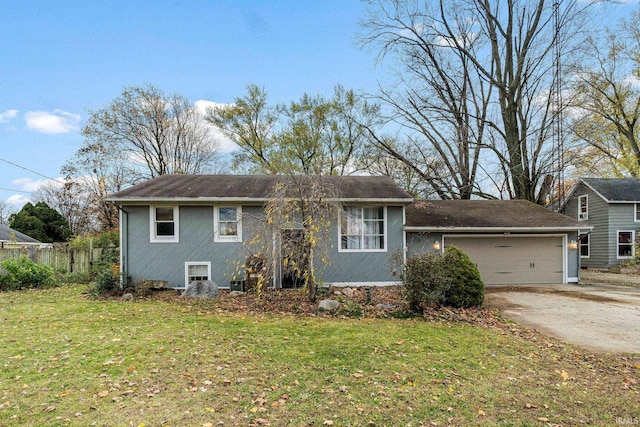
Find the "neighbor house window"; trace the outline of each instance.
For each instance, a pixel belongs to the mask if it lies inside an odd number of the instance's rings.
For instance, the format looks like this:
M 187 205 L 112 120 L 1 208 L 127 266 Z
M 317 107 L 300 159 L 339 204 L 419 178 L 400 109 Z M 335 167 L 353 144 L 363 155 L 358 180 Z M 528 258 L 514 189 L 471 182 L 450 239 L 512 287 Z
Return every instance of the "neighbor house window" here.
M 221 242 L 227 241 L 236 242 L 242 241 L 242 226 L 241 219 L 242 215 L 240 206 L 219 206 L 214 209 L 214 222 L 215 232 L 214 241 Z
M 634 213 L 634 218 L 635 222 L 640 222 L 640 203 L 635 203 L 634 206 L 635 206 Z
M 588 197 L 587 195 L 583 195 L 578 197 L 578 219 L 581 220 L 587 220 L 588 218 Z
M 589 258 L 590 256 L 590 247 L 589 234 L 580 234 L 579 237 L 580 257 L 583 258 Z
M 179 208 L 176 206 L 150 206 L 150 237 L 151 242 L 179 242 L 179 224 L 178 220 L 179 216 Z
M 194 281 L 206 281 L 211 280 L 211 262 L 185 262 L 185 287 L 190 283 Z
M 634 231 L 618 231 L 617 236 L 617 258 L 632 258 L 634 255 Z
M 344 207 L 341 214 L 340 229 L 340 250 L 347 251 L 385 251 L 386 224 L 385 220 L 386 214 L 386 208 L 381 206 L 376 207 Z

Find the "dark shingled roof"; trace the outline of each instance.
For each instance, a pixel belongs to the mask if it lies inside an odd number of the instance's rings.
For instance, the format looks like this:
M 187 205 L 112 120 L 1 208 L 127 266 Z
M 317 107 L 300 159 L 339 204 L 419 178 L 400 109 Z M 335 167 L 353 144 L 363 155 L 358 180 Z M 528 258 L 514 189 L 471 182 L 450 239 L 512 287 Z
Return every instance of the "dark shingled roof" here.
M 31 237 L 13 229 L 7 226 L 0 224 L 0 241 L 7 242 L 12 242 L 12 232 L 14 235 L 17 243 L 41 243 L 41 242 Z
M 582 178 L 581 180 L 609 202 L 640 202 L 640 178 Z
M 368 200 L 392 200 L 409 204 L 413 198 L 389 178 L 380 176 L 324 176 L 320 177 L 300 176 L 254 175 L 162 175 L 148 181 L 138 184 L 109 196 L 108 200 L 123 203 L 130 201 L 159 200 L 210 200 L 221 199 L 228 200 L 232 199 L 245 200 L 266 200 L 270 195 L 275 184 L 281 182 L 289 182 L 295 180 L 303 185 L 313 180 L 319 180 L 329 193 L 335 192 L 340 199 L 347 200 L 363 199 Z
M 503 229 L 531 229 L 544 228 L 567 229 L 585 229 L 590 227 L 585 222 L 580 222 L 562 214 L 550 211 L 544 207 L 524 200 L 436 200 L 432 201 L 419 201 L 406 207 L 406 227 L 443 228 L 469 228 L 480 229 L 484 228 Z

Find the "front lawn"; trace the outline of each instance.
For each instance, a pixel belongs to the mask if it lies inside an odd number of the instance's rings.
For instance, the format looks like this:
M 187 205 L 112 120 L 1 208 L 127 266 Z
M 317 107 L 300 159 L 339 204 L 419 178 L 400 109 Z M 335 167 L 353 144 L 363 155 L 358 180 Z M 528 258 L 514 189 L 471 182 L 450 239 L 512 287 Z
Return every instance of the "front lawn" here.
M 492 327 L 453 322 L 429 322 L 419 319 L 353 319 L 230 312 L 210 303 L 186 303 L 172 300 L 135 302 L 97 301 L 84 297 L 84 286 L 66 286 L 54 289 L 0 293 L 0 425 L 163 426 L 266 425 L 276 426 L 371 425 L 383 426 L 460 425 L 606 425 L 640 423 L 640 357 L 627 355 L 595 355 L 505 322 Z

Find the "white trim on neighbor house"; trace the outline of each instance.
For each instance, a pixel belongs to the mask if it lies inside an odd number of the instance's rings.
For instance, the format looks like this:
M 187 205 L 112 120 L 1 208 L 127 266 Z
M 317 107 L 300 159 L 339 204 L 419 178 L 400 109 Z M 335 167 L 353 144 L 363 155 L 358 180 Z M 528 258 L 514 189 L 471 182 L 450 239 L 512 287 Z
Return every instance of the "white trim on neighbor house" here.
M 207 261 L 202 261 L 200 262 L 185 262 L 185 288 L 190 282 L 189 267 L 194 266 L 205 266 L 207 269 L 207 274 L 205 279 L 205 276 L 201 275 L 194 277 L 194 280 L 211 280 L 211 262 Z
M 349 205 L 345 205 L 343 209 L 340 210 L 338 217 L 338 244 L 337 248 L 339 253 L 351 253 L 374 252 L 387 252 L 388 242 L 388 235 L 387 231 L 388 219 L 387 205 L 361 205 L 355 206 Z M 383 208 L 383 235 L 368 235 L 371 236 L 381 236 L 383 240 L 382 243 L 382 248 L 367 249 L 363 248 L 364 244 L 364 237 L 366 236 L 363 231 L 359 235 L 361 239 L 361 248 L 355 249 L 346 249 L 342 248 L 342 217 L 344 209 L 350 209 L 357 208 L 361 209 L 361 219 L 364 224 L 364 214 L 363 210 L 369 208 Z M 364 228 L 361 224 L 362 229 Z
M 214 242 L 242 242 L 242 205 L 215 205 L 213 211 L 214 209 Z M 236 235 L 228 235 L 220 234 L 220 209 L 236 209 Z M 225 221 L 228 222 L 235 222 L 233 221 Z
M 579 221 L 583 221 L 588 220 L 589 216 L 588 207 L 588 195 L 584 194 L 586 195 L 582 195 L 578 196 L 578 219 Z
M 616 230 L 616 255 L 617 259 L 632 259 L 635 255 L 635 230 Z M 620 244 L 625 245 L 629 245 L 631 248 L 631 256 L 620 256 Z M 627 243 L 620 243 L 620 233 L 630 233 L 630 241 Z
M 150 243 L 179 243 L 179 205 L 149 205 L 150 225 Z M 160 223 L 169 223 L 173 222 L 173 234 L 169 235 L 158 235 L 156 225 Z M 172 220 L 162 220 L 158 221 L 156 220 L 157 210 L 163 208 L 172 209 Z

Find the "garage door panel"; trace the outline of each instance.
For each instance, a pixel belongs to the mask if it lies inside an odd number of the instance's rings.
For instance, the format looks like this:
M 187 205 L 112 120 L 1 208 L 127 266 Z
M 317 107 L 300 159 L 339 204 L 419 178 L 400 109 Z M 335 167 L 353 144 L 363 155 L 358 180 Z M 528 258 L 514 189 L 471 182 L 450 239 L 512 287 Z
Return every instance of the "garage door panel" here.
M 539 283 L 562 283 L 564 278 L 562 253 L 563 249 L 562 237 L 556 236 L 530 237 L 485 236 L 481 237 L 445 237 L 445 247 L 455 246 L 464 251 L 477 266 L 481 274 L 483 281 L 487 284 L 516 284 Z

